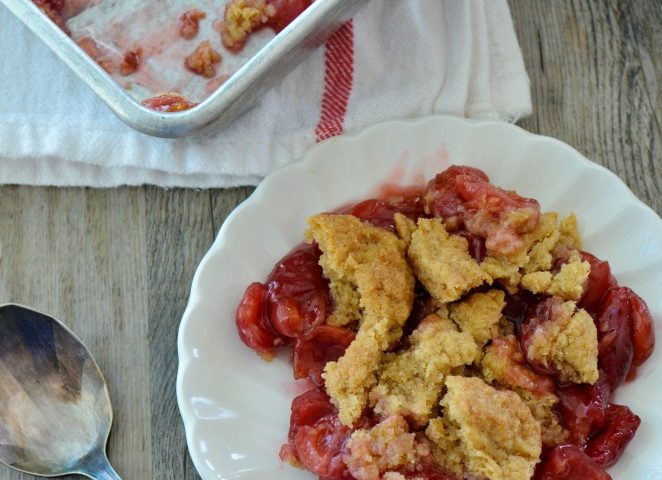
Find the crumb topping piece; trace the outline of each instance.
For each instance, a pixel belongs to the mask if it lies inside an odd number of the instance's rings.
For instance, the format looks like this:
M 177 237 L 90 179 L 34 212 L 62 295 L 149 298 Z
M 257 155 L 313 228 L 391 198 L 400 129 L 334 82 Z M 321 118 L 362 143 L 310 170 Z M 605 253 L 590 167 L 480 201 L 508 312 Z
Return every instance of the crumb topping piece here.
M 569 432 L 560 424 L 556 409 L 559 399 L 555 394 L 549 393 L 539 396 L 526 391 L 519 391 L 518 394 L 525 404 L 530 410 L 535 420 L 538 421 L 541 427 L 541 437 L 543 446 L 552 447 L 564 443 L 568 440 Z
M 563 442 L 567 439 L 568 433 L 560 424 L 555 408 L 559 401 L 558 397 L 554 393 L 554 384 L 552 380 L 533 371 L 526 363 L 524 356 L 520 349 L 516 337 L 512 335 L 493 339 L 491 344 L 486 348 L 485 354 L 481 362 L 481 375 L 490 384 L 509 389 L 517 393 L 531 411 L 532 415 L 541 424 L 542 443 L 547 446 L 553 446 Z
M 179 32 L 180 36 L 186 39 L 193 39 L 198 33 L 200 20 L 206 18 L 206 12 L 194 8 L 183 13 L 179 18 Z
M 548 271 L 544 271 L 534 272 L 526 274 L 522 277 L 520 286 L 534 293 L 544 293 L 549 295 L 558 296 L 566 300 L 578 300 L 582 297 L 590 272 L 590 264 L 582 259 L 577 250 L 572 250 L 569 256 L 568 262 L 562 265 L 559 272 L 554 274 Z
M 468 473 L 493 480 L 530 480 L 541 453 L 541 432 L 539 423 L 534 419 L 529 409 L 515 392 L 497 390 L 478 378 L 472 377 L 449 376 L 446 380 L 447 393 L 441 402 L 445 416 L 431 419 L 425 434 L 433 441 L 433 455 L 437 461 L 459 475 Z
M 559 222 L 557 212 L 547 212 L 540 215 L 540 219 L 535 229 L 523 236 L 523 245 L 521 249 L 508 256 L 498 255 L 488 255 L 480 265 L 492 278 L 499 281 L 510 293 L 515 293 L 520 285 L 530 291 L 544 293 L 549 289 L 559 292 L 571 299 L 578 295 L 578 284 L 585 283 L 586 278 L 582 283 L 581 271 L 574 265 L 554 281 L 553 275 L 549 272 L 555 259 L 581 247 L 577 227 L 576 217 L 572 214 Z M 580 268 L 586 268 L 587 264 Z
M 217 51 L 213 49 L 209 41 L 203 41 L 198 45 L 193 53 L 185 58 L 185 67 L 192 72 L 210 79 L 216 75 L 216 64 L 220 63 L 222 59 L 221 55 Z
M 324 376 L 326 388 L 334 404 L 338 407 L 340 420 L 346 425 L 352 425 L 361 415 L 368 402 L 368 392 L 377 384 L 377 375 L 384 353 L 402 336 L 402 328 L 411 311 L 414 295 L 414 277 L 405 257 L 405 244 L 392 233 L 363 222 L 351 215 L 323 214 L 309 218 L 309 227 L 305 233 L 307 240 L 317 242 L 322 252 L 319 263 L 332 286 L 340 281 L 344 286 L 330 290 L 340 295 L 348 290 L 347 285 L 351 285 L 358 293 L 361 316 L 359 329 L 355 339 L 337 362 L 326 363 Z M 346 296 L 333 298 L 337 305 L 347 301 Z M 357 296 L 350 295 L 353 303 Z
M 563 302 L 560 298 L 554 297 L 555 304 L 551 306 L 552 312 L 549 319 L 537 325 L 527 342 L 527 357 L 535 362 L 539 362 L 546 367 L 553 366 L 559 373 L 559 380 L 564 383 L 585 383 L 594 384 L 598 379 L 598 347 L 597 330 L 591 316 L 584 309 L 576 310 L 576 305 L 573 301 Z
M 462 332 L 468 332 L 481 349 L 491 338 L 499 335 L 499 323 L 502 317 L 501 313 L 506 304 L 504 291 L 493 289 L 483 293 L 476 293 L 467 298 L 467 299 L 449 306 L 450 317 L 459 327 Z
M 231 0 L 226 6 L 220 32 L 223 45 L 228 49 L 237 50 L 241 48 L 245 43 L 250 33 L 268 22 L 270 18 L 274 16 L 276 12 L 275 7 L 264 0 Z
M 383 474 L 397 470 L 412 471 L 418 466 L 420 457 L 430 456 L 429 442 L 417 440 L 415 433 L 410 433 L 409 426 L 404 418 L 397 415 L 392 415 L 370 429 L 360 429 L 353 432 L 347 444 L 349 453 L 344 459 L 352 476 L 358 480 L 378 480 L 385 478 Z
M 492 279 L 469 254 L 467 240 L 459 236 L 448 234 L 441 219 L 437 218 L 430 219 L 420 218 L 416 230 L 411 233 L 411 243 L 408 249 L 408 255 L 418 279 L 435 299 L 442 303 L 455 301 L 470 290 L 486 282 L 491 283 Z
M 520 349 L 516 336 L 493 338 L 489 346 L 485 349 L 485 354 L 481 362 L 481 374 L 488 383 L 495 384 L 518 392 L 527 391 L 537 396 L 541 396 L 554 390 L 554 384 L 552 380 L 533 371 L 526 362 L 524 355 Z
M 415 222 L 403 214 L 398 212 L 394 213 L 394 221 L 397 233 L 400 238 L 409 246 L 411 242 L 412 236 L 417 227 L 416 222 Z
M 410 347 L 402 352 L 386 354 L 378 384 L 370 393 L 370 399 L 374 412 L 384 418 L 395 414 L 404 416 L 412 421 L 414 425 L 423 427 L 437 412 L 437 407 L 442 392 L 444 376 L 457 367 L 470 364 L 478 354 L 479 350 L 471 335 L 465 332 L 459 332 L 454 323 L 442 312 L 427 316 L 409 337 Z

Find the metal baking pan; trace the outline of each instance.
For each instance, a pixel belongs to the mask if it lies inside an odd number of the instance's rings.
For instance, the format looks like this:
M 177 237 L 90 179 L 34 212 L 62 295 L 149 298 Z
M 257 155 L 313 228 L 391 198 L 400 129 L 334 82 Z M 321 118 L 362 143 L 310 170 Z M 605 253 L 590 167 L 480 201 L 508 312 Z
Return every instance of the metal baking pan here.
M 266 44 L 213 93 L 199 105 L 189 110 L 175 113 L 166 113 L 148 109 L 135 100 L 66 34 L 52 22 L 29 0 L 0 0 L 19 19 L 51 49 L 63 62 L 71 68 L 124 123 L 145 134 L 162 137 L 179 137 L 209 133 L 222 128 L 243 112 L 254 106 L 264 92 L 272 85 L 279 80 L 310 52 L 319 47 L 345 21 L 351 17 L 367 0 L 317 0 L 289 25 Z

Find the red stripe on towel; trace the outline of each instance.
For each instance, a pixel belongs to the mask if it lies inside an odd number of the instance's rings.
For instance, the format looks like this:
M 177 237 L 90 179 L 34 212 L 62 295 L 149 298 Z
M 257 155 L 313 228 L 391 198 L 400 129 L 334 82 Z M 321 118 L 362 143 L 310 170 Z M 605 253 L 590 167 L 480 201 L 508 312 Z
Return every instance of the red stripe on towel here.
M 326 44 L 324 89 L 322 98 L 320 119 L 315 130 L 316 141 L 319 142 L 328 138 L 342 134 L 344 129 L 344 121 L 352 89 L 354 70 L 354 40 L 353 21 L 351 20 L 341 26 L 329 39 Z

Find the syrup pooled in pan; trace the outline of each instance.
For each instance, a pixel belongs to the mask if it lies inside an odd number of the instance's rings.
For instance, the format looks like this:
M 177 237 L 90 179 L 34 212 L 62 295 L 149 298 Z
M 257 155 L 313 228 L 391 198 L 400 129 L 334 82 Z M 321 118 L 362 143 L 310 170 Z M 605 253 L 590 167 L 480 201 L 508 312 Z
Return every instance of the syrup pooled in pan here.
M 190 3 L 177 0 L 136 2 L 131 0 L 32 0 L 44 13 L 78 43 L 80 47 L 137 100 L 149 107 L 165 112 L 175 112 L 194 107 L 217 89 L 277 33 L 284 28 L 311 4 L 313 0 L 229 0 L 220 4 L 213 0 L 199 0 L 192 9 Z

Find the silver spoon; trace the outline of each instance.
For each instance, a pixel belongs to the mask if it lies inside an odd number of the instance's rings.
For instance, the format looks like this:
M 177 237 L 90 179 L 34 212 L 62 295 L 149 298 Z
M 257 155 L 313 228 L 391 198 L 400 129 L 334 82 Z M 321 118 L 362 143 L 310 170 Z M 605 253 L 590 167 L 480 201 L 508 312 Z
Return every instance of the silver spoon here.
M 0 461 L 10 467 L 29 474 L 50 477 L 72 474 L 80 474 L 96 480 L 122 480 L 109 464 L 105 451 L 112 420 L 112 409 L 106 383 L 96 363 L 84 345 L 74 333 L 54 318 L 25 307 L 13 304 L 0 305 Z

